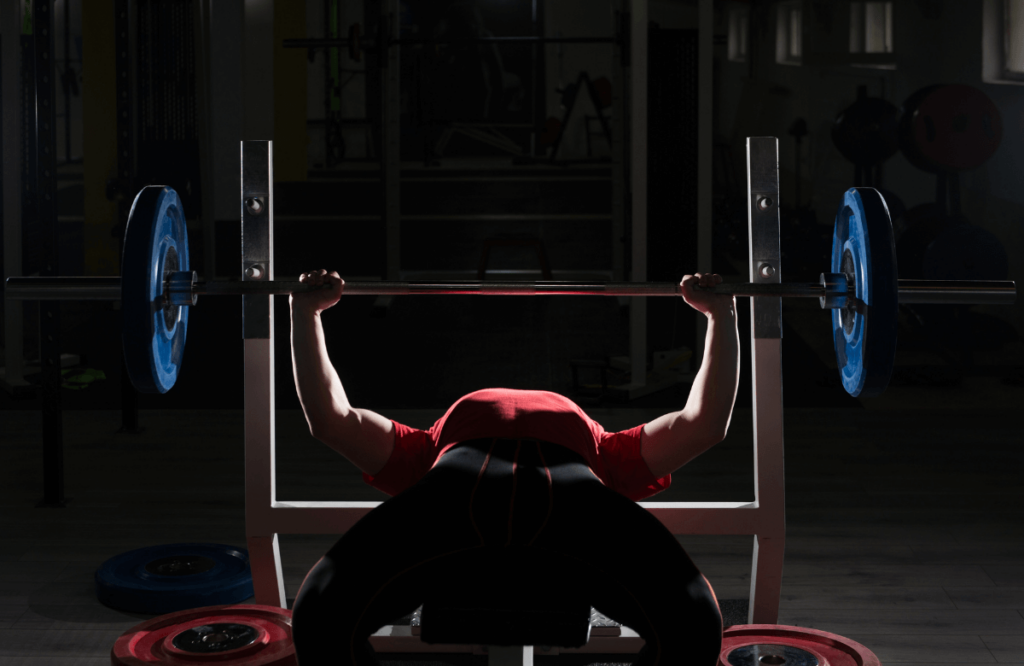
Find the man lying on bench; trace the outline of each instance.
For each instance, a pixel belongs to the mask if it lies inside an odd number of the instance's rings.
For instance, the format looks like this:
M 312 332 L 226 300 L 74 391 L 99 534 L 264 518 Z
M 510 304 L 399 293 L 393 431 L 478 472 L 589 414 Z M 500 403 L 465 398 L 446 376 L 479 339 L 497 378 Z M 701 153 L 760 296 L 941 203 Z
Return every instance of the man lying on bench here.
M 393 496 L 356 523 L 307 574 L 293 608 L 293 639 L 300 666 L 378 663 L 368 637 L 381 627 L 413 612 L 429 596 L 444 593 L 444 586 L 482 558 L 509 563 L 520 552 L 524 567 L 544 566 L 543 576 L 564 582 L 558 594 L 581 594 L 600 613 L 636 631 L 646 642 L 635 664 L 714 666 L 722 640 L 722 618 L 712 588 L 671 533 L 655 517 L 635 503 L 670 487 L 671 473 L 722 440 L 728 430 L 738 386 L 739 346 L 734 297 L 692 289 L 722 282 L 717 274 L 687 275 L 681 282 L 684 301 L 709 318 L 704 357 L 684 408 L 628 430 L 609 434 L 570 400 L 553 392 L 494 388 L 475 391 L 458 400 L 428 431 L 415 429 L 350 404 L 327 352 L 320 314 L 337 303 L 345 288 L 339 274 L 321 270 L 301 275 L 300 281 L 334 287 L 290 296 L 294 382 L 312 434 L 361 468 L 365 482 Z M 502 570 L 495 570 L 481 585 L 501 585 Z

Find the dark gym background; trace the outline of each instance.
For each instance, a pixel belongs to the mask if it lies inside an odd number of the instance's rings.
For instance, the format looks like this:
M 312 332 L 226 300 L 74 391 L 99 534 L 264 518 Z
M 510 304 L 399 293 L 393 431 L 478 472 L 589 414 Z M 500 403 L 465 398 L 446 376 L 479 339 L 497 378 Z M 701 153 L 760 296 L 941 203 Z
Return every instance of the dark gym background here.
M 732 281 L 747 281 L 745 137 L 779 137 L 783 281 L 815 280 L 828 266 L 833 218 L 844 190 L 858 183 L 882 188 L 890 205 L 902 277 L 926 277 L 925 255 L 974 279 L 1019 279 L 1024 251 L 1024 190 L 1019 185 L 1024 109 L 1024 70 L 1011 41 L 1024 38 L 1016 0 L 714 1 L 712 125 L 698 126 L 698 1 L 649 0 L 648 123 L 648 281 L 674 281 L 697 267 L 697 173 L 712 170 L 712 269 Z M 1024 663 L 1024 542 L 1019 410 L 1024 398 L 1024 306 L 901 307 L 895 371 L 883 396 L 860 400 L 844 393 L 837 374 L 828 316 L 815 302 L 786 302 L 783 311 L 783 368 L 787 458 L 788 545 L 780 622 L 834 631 L 863 642 L 888 663 Z M 379 175 L 381 123 L 377 55 L 275 47 L 272 89 L 246 92 L 241 85 L 244 1 L 151 0 L 88 3 L 54 2 L 57 266 L 62 275 L 117 275 L 118 241 L 133 193 L 148 182 L 173 185 L 186 203 L 192 267 L 222 280 L 239 278 L 238 141 L 248 99 L 272 105 L 275 159 L 275 278 L 284 280 L 320 266 L 347 276 L 383 276 L 386 252 Z M 120 311 L 108 302 L 61 302 L 59 352 L 73 355 L 60 391 L 67 508 L 35 509 L 43 495 L 39 304 L 4 304 L 24 308 L 25 387 L 0 391 L 0 523 L 10 536 L 0 541 L 0 662 L 16 664 L 100 664 L 117 634 L 141 620 L 97 606 L 89 575 L 108 556 L 143 545 L 202 539 L 245 545 L 242 466 L 243 366 L 239 299 L 202 297 L 192 311 L 178 384 L 165 395 L 126 395 L 121 376 Z M 552 270 L 582 274 L 610 270 L 616 251 L 629 259 L 629 236 L 611 243 L 613 155 L 591 98 L 579 78 L 614 80 L 618 71 L 610 44 L 402 47 L 400 115 L 402 232 L 401 269 L 475 275 L 485 240 L 541 242 Z M 688 382 L 628 402 L 573 385 L 571 360 L 602 362 L 629 354 L 629 308 L 610 298 L 397 298 L 385 309 L 372 297 L 346 297 L 323 317 L 329 349 L 352 404 L 426 427 L 462 394 L 488 386 L 552 390 L 574 398 L 608 428 L 636 425 L 686 404 Z M 897 122 L 915 92 L 937 84 L 970 86 L 986 94 L 1002 118 L 1002 139 L 990 157 L 951 176 L 935 174 L 896 148 Z M 580 0 L 402 1 L 399 32 L 409 39 L 446 35 L 612 35 L 617 27 L 612 4 Z M 279 498 L 383 500 L 346 461 L 307 435 L 291 373 L 287 298 L 274 304 Z M 673 487 L 654 501 L 752 500 L 749 308 L 740 300 L 741 384 L 728 440 L 675 475 Z M 273 3 L 273 41 L 342 35 L 357 21 L 368 41 L 375 37 L 374 0 Z M 749 537 L 679 537 L 724 600 L 744 604 L 749 585 Z M 648 299 L 647 365 L 658 351 L 700 347 L 694 313 L 679 299 Z M 289 598 L 332 539 L 282 535 Z M 521 279 L 541 279 L 534 246 L 497 245 L 490 250 L 488 270 L 519 270 Z M 132 162 L 119 162 L 117 74 L 132 76 Z M 42 232 L 23 205 L 21 275 L 43 268 Z M 130 53 L 118 55 L 114 7 L 131 6 Z M 852 121 L 864 100 L 882 100 L 863 128 Z M 25 36 L 3 11 L 0 44 Z M 697 162 L 697 138 L 713 136 L 711 164 Z M 581 367 L 580 384 L 600 383 L 598 371 Z M 141 432 L 122 432 L 130 409 Z M 962 244 L 949 241 L 954 225 L 968 234 Z M 454 122 L 473 125 L 478 133 L 449 130 Z M 37 151 L 30 131 L 16 135 Z

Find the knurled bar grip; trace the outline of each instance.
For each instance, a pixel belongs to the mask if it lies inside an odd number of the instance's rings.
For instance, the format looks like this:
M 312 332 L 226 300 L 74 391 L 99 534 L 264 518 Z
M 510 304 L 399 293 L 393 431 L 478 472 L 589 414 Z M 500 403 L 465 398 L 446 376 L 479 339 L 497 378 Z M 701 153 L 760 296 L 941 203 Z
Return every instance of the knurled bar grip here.
M 560 282 L 436 281 L 408 282 L 368 281 L 364 282 L 346 282 L 345 293 L 349 295 L 463 295 L 518 296 L 553 295 L 651 297 L 680 295 L 680 287 L 677 283 L 585 282 Z M 899 303 L 970 304 L 1011 304 L 1015 302 L 1016 290 L 1014 281 L 940 281 L 899 279 Z M 14 300 L 120 300 L 120 277 L 11 277 L 6 280 L 5 297 Z M 280 295 L 310 291 L 309 285 L 295 281 L 198 281 L 191 292 L 196 295 L 238 296 L 243 294 Z M 780 284 L 719 284 L 712 291 L 743 297 L 797 297 L 816 298 L 826 295 L 826 289 L 820 283 L 784 283 Z

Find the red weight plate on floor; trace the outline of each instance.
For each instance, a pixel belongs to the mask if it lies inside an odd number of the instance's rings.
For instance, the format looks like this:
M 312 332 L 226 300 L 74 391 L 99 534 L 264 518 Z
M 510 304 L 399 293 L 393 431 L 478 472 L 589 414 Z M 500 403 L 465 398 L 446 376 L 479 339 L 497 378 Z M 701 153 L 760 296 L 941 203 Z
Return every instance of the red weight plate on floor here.
M 781 625 L 756 624 L 752 625 L 736 625 L 724 630 L 722 648 L 718 662 L 718 666 L 762 666 L 782 663 L 786 666 L 881 666 L 877 657 L 866 647 L 854 641 L 832 633 L 806 628 Z
M 238 604 L 203 607 L 164 615 L 138 624 L 117 639 L 111 653 L 111 663 L 115 666 L 139 666 L 156 664 L 170 666 L 198 666 L 205 663 L 225 666 L 295 666 L 296 661 L 291 632 L 291 611 L 271 606 Z

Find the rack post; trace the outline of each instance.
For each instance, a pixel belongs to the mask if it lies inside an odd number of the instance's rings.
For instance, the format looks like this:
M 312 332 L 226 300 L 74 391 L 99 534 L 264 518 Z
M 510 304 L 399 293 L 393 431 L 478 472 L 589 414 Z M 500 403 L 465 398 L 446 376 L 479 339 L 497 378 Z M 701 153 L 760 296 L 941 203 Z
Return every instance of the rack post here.
M 243 391 L 244 395 L 245 483 L 246 530 L 256 603 L 284 607 L 286 603 L 277 533 L 267 519 L 276 498 L 275 452 L 276 448 L 273 295 L 242 295 L 244 360 Z M 243 280 L 273 280 L 273 153 L 271 141 L 243 141 L 241 151 L 241 194 L 242 266 Z M 261 206 L 248 206 L 245 202 L 259 198 Z M 258 274 L 248 270 L 255 266 L 261 267 Z
M 781 347 L 782 327 L 781 298 L 750 298 L 751 317 L 752 393 L 754 433 L 754 470 L 755 502 L 763 514 L 754 536 L 750 599 L 748 622 L 754 624 L 777 624 L 785 543 L 785 502 Z M 778 142 L 775 137 L 753 137 L 747 139 L 748 216 L 750 281 L 754 283 L 781 284 L 779 213 Z

